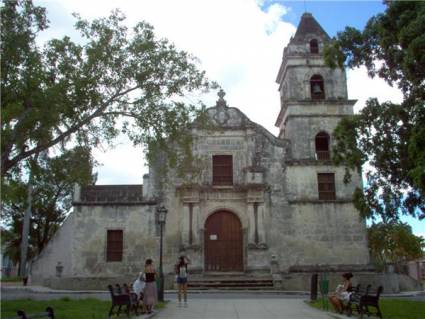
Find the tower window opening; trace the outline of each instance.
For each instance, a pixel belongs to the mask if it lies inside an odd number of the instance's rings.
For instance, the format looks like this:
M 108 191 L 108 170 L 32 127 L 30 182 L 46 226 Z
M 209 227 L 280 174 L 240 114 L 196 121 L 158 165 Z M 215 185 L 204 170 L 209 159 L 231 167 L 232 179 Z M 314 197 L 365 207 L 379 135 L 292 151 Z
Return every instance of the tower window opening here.
M 319 200 L 334 200 L 336 199 L 335 188 L 335 178 L 334 173 L 319 173 L 318 175 L 317 173 L 318 181 L 318 186 Z
M 315 139 L 315 143 L 316 155 L 317 160 L 328 160 L 330 159 L 329 140 L 330 140 L 329 135 L 325 132 L 321 132 L 316 135 Z
M 324 87 L 324 81 L 322 76 L 320 75 L 313 75 L 310 80 L 310 84 L 311 98 L 314 99 L 323 99 L 325 98 Z
M 314 54 L 318 54 L 319 52 L 319 48 L 317 39 L 312 39 L 310 42 L 310 53 Z

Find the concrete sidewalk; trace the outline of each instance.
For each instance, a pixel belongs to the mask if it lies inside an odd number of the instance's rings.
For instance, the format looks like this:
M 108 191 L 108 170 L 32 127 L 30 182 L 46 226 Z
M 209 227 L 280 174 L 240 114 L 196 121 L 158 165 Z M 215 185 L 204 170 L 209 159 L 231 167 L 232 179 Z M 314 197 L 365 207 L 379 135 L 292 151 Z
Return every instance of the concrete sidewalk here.
M 320 311 L 309 306 L 303 300 L 297 299 L 283 299 L 279 298 L 263 299 L 226 299 L 224 297 L 221 299 L 201 299 L 189 300 L 188 307 L 179 307 L 177 301 L 170 301 L 165 309 L 161 310 L 155 317 L 157 319 L 319 319 L 342 318 L 335 314 Z

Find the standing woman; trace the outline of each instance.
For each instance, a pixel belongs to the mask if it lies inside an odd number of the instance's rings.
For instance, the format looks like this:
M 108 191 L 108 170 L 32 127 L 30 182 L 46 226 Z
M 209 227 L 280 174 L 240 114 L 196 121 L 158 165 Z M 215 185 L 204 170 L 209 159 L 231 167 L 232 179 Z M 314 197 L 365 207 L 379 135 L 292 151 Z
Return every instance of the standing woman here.
M 145 263 L 144 273 L 145 273 L 144 299 L 143 300 L 146 307 L 146 310 L 148 314 L 152 313 L 153 306 L 155 305 L 157 298 L 157 292 L 155 279 L 156 277 L 156 273 L 155 268 L 154 268 L 152 259 L 147 259 Z
M 183 294 L 184 303 L 184 306 L 187 307 L 187 282 L 188 276 L 187 267 L 190 262 L 188 258 L 184 256 L 180 256 L 178 261 L 175 267 L 178 287 L 178 295 L 179 307 L 181 307 L 181 298 Z

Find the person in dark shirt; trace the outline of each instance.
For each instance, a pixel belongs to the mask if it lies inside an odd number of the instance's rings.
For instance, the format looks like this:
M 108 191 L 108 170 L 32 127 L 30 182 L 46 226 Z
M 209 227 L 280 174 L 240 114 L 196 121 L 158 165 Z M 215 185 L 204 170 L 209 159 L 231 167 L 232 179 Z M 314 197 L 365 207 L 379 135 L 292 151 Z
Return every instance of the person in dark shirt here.
M 190 265 L 190 260 L 185 256 L 180 256 L 178 261 L 175 266 L 176 275 L 176 279 L 178 286 L 178 295 L 179 307 L 181 307 L 181 298 L 183 294 L 184 303 L 184 306 L 187 307 L 187 284 L 188 276 L 187 267 L 189 263 Z
M 144 272 L 145 276 L 144 299 L 143 299 L 146 310 L 148 314 L 152 313 L 153 306 L 154 306 L 157 300 L 157 292 L 155 279 L 156 277 L 156 272 L 153 263 L 152 259 L 147 259 L 145 263 Z

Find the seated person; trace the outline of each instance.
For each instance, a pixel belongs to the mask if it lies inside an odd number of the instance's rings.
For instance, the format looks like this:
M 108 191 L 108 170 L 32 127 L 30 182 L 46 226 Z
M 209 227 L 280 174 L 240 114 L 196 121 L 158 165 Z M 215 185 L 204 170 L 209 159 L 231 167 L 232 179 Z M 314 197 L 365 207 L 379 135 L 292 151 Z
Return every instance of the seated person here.
M 143 301 L 143 296 L 144 298 L 143 291 L 145 287 L 144 275 L 143 272 L 140 272 L 137 279 L 134 282 L 132 286 L 134 292 L 137 296 L 138 297 L 138 301 Z
M 343 280 L 342 284 L 338 285 L 335 292 L 329 295 L 329 301 L 332 305 L 337 313 L 342 313 L 344 308 L 344 304 L 342 303 L 349 301 L 350 296 L 352 292 L 352 286 L 351 279 L 354 275 L 351 273 L 344 273 L 343 275 L 342 273 Z

